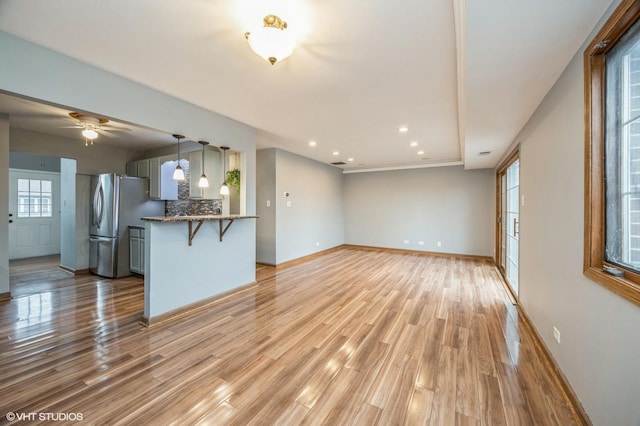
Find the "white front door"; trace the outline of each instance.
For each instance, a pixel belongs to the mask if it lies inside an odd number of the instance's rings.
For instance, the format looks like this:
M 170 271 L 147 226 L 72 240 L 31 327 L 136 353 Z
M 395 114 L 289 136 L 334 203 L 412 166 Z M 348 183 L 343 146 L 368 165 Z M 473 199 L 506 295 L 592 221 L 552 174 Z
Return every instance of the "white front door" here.
M 14 259 L 49 255 L 60 253 L 60 173 L 44 172 L 26 170 L 10 169 L 9 174 L 9 258 Z

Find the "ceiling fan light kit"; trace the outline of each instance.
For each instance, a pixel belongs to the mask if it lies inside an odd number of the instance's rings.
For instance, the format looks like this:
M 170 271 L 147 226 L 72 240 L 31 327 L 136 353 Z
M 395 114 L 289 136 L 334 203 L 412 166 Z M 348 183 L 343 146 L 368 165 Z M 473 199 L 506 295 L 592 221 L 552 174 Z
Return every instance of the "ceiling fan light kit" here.
M 266 15 L 263 20 L 263 26 L 252 32 L 246 32 L 245 37 L 253 51 L 273 65 L 291 55 L 295 46 L 295 41 L 287 29 L 288 27 L 286 22 L 276 15 Z

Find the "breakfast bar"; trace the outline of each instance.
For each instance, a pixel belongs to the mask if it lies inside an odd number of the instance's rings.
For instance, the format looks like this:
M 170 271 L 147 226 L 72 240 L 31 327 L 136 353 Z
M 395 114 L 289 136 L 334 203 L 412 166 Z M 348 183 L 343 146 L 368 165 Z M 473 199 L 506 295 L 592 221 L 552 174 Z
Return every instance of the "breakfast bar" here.
M 196 216 L 168 216 L 142 217 L 145 224 L 145 244 L 144 311 L 143 322 L 148 325 L 165 320 L 212 301 L 230 292 L 255 284 L 255 220 L 258 216 L 240 215 L 198 215 Z

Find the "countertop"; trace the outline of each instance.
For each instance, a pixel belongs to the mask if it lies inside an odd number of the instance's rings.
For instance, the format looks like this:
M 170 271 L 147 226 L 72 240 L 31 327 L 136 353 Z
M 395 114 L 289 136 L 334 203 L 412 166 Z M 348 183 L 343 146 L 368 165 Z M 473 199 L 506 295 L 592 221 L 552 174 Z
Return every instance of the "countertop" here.
M 144 221 L 154 222 L 169 223 L 183 222 L 202 221 L 224 220 L 247 219 L 252 218 L 256 218 L 259 216 L 245 215 L 194 215 L 192 216 L 166 216 L 144 217 L 141 219 Z

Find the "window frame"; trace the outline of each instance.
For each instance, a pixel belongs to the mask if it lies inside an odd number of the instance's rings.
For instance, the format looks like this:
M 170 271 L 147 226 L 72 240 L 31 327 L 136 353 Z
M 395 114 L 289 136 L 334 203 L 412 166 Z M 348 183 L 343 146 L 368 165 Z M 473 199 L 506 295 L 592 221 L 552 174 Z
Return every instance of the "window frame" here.
M 585 98 L 585 192 L 584 209 L 585 213 L 584 246 L 584 262 L 583 269 L 584 275 L 636 304 L 640 306 L 640 273 L 609 264 L 604 260 L 605 242 L 605 166 L 606 104 L 606 55 L 626 32 L 640 19 L 640 0 L 623 0 L 611 15 L 584 52 Z M 603 271 L 604 266 L 613 266 L 624 271 L 624 277 L 617 277 Z

